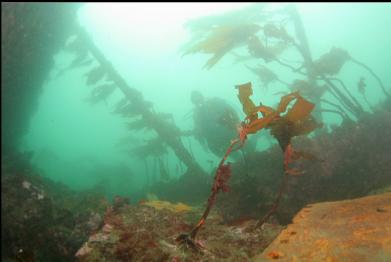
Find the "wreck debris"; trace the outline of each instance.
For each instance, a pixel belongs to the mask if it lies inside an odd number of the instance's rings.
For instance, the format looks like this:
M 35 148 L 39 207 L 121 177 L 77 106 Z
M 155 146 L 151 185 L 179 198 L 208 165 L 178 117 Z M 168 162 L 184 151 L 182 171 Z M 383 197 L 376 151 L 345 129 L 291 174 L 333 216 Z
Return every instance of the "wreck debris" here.
M 2 129 L 2 152 L 7 147 L 18 146 L 21 138 L 27 133 L 29 120 L 35 110 L 38 99 L 45 81 L 53 65 L 53 57 L 60 48 L 63 42 L 75 31 L 77 11 L 82 3 L 61 3 L 57 4 L 35 3 L 1 2 L 1 50 L 2 56 L 1 83 L 2 89 L 1 93 Z
M 123 78 L 119 75 L 100 51 L 94 44 L 85 31 L 81 28 L 79 28 L 78 36 L 84 41 L 93 57 L 99 62 L 101 68 L 105 68 L 105 72 L 114 84 L 120 89 L 127 99 L 131 106 L 134 106 L 133 111 L 136 114 L 142 117 L 143 121 L 151 125 L 151 127 L 165 143 L 171 147 L 178 158 L 186 165 L 193 175 L 202 175 L 205 173 L 202 169 L 191 156 L 187 149 L 184 146 L 180 138 L 181 133 L 177 126 L 173 123 L 168 121 L 152 111 L 150 107 L 146 102 L 140 92 L 133 88 L 129 87 Z

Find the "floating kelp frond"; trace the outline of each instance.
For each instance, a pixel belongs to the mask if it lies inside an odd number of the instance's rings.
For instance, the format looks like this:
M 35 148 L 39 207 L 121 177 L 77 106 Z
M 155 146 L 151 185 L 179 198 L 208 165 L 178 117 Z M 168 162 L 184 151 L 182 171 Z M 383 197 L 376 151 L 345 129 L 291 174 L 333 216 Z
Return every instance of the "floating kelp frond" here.
M 122 138 L 116 143 L 116 147 L 128 147 L 130 145 L 136 145 L 141 143 L 140 139 L 132 135 L 128 135 L 128 136 Z
M 293 40 L 293 36 L 292 38 L 287 32 L 286 29 L 282 26 L 278 26 L 274 23 L 267 23 L 267 24 L 263 26 L 263 31 L 266 37 L 269 37 L 279 39 L 284 41 L 288 41 L 288 42 Z
M 324 95 L 328 88 L 324 85 L 320 86 L 315 86 L 311 85 L 308 81 L 304 80 L 297 79 L 290 85 L 290 89 L 294 92 L 299 90 L 300 94 L 306 97 L 311 98 L 315 98 L 319 99 L 320 98 Z
M 253 57 L 248 55 L 240 55 L 235 52 L 232 51 L 230 54 L 234 57 L 234 61 L 233 63 L 235 64 L 249 60 L 253 59 Z
M 333 47 L 329 52 L 321 56 L 318 60 L 314 61 L 314 68 L 317 74 L 335 75 L 338 74 L 344 64 L 350 59 L 350 55 L 349 54 L 346 50 L 339 48 L 337 48 Z
M 166 145 L 158 138 L 154 138 L 154 139 L 147 140 L 145 144 L 141 146 L 134 148 L 130 150 L 130 154 L 134 155 L 140 158 L 141 159 L 143 159 L 149 156 L 160 156 L 168 153 Z
M 184 55 L 198 52 L 203 53 L 208 53 L 213 54 L 213 57 L 208 60 L 204 67 L 208 69 L 212 68 L 224 55 L 233 49 L 247 43 L 248 38 L 260 30 L 260 26 L 253 24 L 240 24 L 238 25 L 222 26 L 212 29 L 212 32 L 203 40 L 195 44 L 189 48 L 185 51 Z
M 133 105 L 135 104 L 126 103 L 116 107 L 116 109 L 111 113 L 118 114 L 119 114 L 124 117 L 135 117 L 139 115 L 141 113 L 137 106 Z M 126 97 L 125 99 L 127 100 Z
M 119 101 L 115 107 L 115 109 L 112 113 L 116 114 L 120 114 L 121 116 L 126 117 L 132 118 L 141 115 L 144 110 L 152 108 L 152 103 L 148 101 L 143 101 L 136 104 L 134 103 L 129 103 L 126 97 L 124 100 Z
M 88 48 L 85 43 L 80 38 L 75 35 L 71 37 L 70 37 L 66 43 L 63 49 L 66 52 L 73 53 L 79 56 L 82 54 L 83 54 L 88 51 Z
M 255 58 L 262 58 L 265 62 L 269 62 L 277 58 L 277 56 L 288 46 L 284 43 L 278 43 L 275 45 L 266 47 L 257 36 L 253 35 L 248 38 L 247 44 L 248 50 L 251 56 Z
M 101 66 L 97 66 L 91 70 L 86 74 L 87 79 L 86 81 L 87 85 L 92 85 L 96 83 L 104 77 L 106 73 L 105 69 Z
M 75 58 L 70 65 L 68 69 L 74 69 L 74 68 L 86 66 L 91 65 L 91 64 L 93 61 L 93 59 L 91 59 L 88 52 L 87 52 L 83 54 L 82 55 Z
M 57 78 L 63 75 L 66 71 L 80 67 L 85 67 L 89 65 L 93 62 L 93 60 L 90 55 L 89 51 L 87 49 L 83 49 L 74 55 L 76 55 L 76 56 L 69 65 L 63 68 L 61 68 L 55 77 L 56 78 Z
M 113 93 L 117 86 L 114 84 L 105 84 L 98 86 L 91 91 L 91 95 L 85 100 L 91 104 L 95 104 L 103 100 L 105 100 Z
M 272 71 L 265 66 L 264 65 L 260 65 L 256 68 L 251 67 L 246 65 L 246 68 L 258 76 L 262 83 L 266 88 L 271 83 L 279 80 L 277 75 Z
M 129 101 L 128 98 L 125 97 L 121 99 L 115 104 L 114 109 L 115 110 L 111 112 L 113 113 L 119 113 L 124 106 L 128 104 Z
M 111 93 L 117 87 L 116 85 L 111 83 L 112 84 L 104 84 L 96 87 L 91 91 L 91 95 L 93 96 L 97 96 L 102 93 L 106 95 Z
M 134 130 L 136 131 L 144 129 L 148 129 L 150 128 L 148 122 L 141 118 L 142 119 L 135 120 L 127 124 L 129 130 Z

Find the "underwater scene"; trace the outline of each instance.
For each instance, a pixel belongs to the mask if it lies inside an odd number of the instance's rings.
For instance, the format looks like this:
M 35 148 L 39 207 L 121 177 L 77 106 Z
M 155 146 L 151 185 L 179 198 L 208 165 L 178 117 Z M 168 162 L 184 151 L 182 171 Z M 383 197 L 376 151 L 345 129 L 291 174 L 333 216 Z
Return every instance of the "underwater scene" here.
M 1 217 L 2 261 L 262 261 L 391 261 L 391 3 L 157 3 L 1 3 L 1 66 Z

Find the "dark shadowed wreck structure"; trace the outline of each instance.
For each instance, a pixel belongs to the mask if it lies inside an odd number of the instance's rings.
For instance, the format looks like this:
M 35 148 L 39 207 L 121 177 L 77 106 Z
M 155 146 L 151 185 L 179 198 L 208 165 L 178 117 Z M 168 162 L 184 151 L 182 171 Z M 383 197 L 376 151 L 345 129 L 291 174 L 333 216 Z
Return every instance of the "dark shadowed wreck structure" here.
M 17 146 L 21 138 L 27 131 L 29 120 L 35 110 L 42 87 L 54 63 L 53 55 L 61 49 L 66 39 L 74 32 L 77 19 L 76 13 L 80 4 L 70 4 L 62 3 L 58 4 L 34 3 L 1 3 L 1 51 L 2 55 L 1 84 L 2 153 Z

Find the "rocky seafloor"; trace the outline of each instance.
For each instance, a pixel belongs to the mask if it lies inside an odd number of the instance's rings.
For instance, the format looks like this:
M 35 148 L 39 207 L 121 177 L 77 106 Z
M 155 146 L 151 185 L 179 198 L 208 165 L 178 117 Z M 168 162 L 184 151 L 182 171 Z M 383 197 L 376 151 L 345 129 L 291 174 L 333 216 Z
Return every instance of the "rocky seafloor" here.
M 174 241 L 180 234 L 189 232 L 201 216 L 210 186 L 192 183 L 184 184 L 179 182 L 167 185 L 167 191 L 153 190 L 160 199 L 132 204 L 124 199 L 117 197 L 112 204 L 107 201 L 99 190 L 87 192 L 75 192 L 42 176 L 30 163 L 31 154 L 8 151 L 2 155 L 1 177 L 2 189 L 2 261 L 224 261 L 244 261 L 272 259 L 292 261 L 390 261 L 388 253 L 382 251 L 390 249 L 390 206 L 377 207 L 344 200 L 373 195 L 389 196 L 391 179 L 390 170 L 391 156 L 389 152 L 390 138 L 389 133 L 391 108 L 390 104 L 375 114 L 370 114 L 357 123 L 346 123 L 332 132 L 319 134 L 314 138 L 305 138 L 294 141 L 295 146 L 318 153 L 320 161 L 310 162 L 301 167 L 308 172 L 302 176 L 290 178 L 279 207 L 274 216 L 259 230 L 247 231 L 272 206 L 281 176 L 282 153 L 274 148 L 248 156 L 246 168 L 240 163 L 234 164 L 229 193 L 218 194 L 216 205 L 198 235 L 197 240 L 203 247 L 199 253 Z M 338 251 L 341 244 L 347 245 L 362 255 Z M 174 203 L 193 199 L 195 207 Z M 329 227 L 337 222 L 343 225 L 338 235 L 332 232 L 338 227 Z M 340 204 L 350 211 L 344 214 L 337 211 Z M 310 211 L 307 222 L 297 218 Z M 319 234 L 331 238 L 316 239 Z M 295 232 L 286 239 L 286 232 Z M 380 229 L 384 234 L 378 234 L 371 238 Z M 329 201 L 337 201 L 334 208 Z M 179 190 L 183 195 L 172 195 Z
M 39 170 L 34 169 L 29 163 L 29 154 L 11 153 L 13 154 L 2 155 L 1 178 L 1 197 L 2 261 L 74 261 L 74 255 L 89 235 L 98 230 L 102 225 L 104 212 L 110 204 L 99 192 L 76 192 L 59 183 L 55 183 L 40 175 Z
M 169 202 L 156 200 L 135 205 L 124 204 L 115 208 L 109 208 L 106 213 L 103 227 L 96 233 L 92 234 L 76 254 L 77 261 L 267 261 L 271 260 L 290 261 L 391 261 L 391 193 L 380 194 L 357 199 L 332 202 L 327 202 L 309 205 L 301 210 L 287 227 L 267 223 L 257 230 L 248 230 L 254 227 L 256 221 L 252 220 L 243 221 L 234 225 L 228 225 L 224 223 L 220 215 L 215 211 L 211 215 L 197 237 L 197 241 L 203 246 L 200 250 L 195 250 L 188 246 L 178 244 L 175 239 L 180 233 L 189 232 L 199 217 L 201 209 L 188 207 L 183 204 L 173 204 Z
M 27 164 L 23 165 L 24 160 L 16 160 L 17 166 L 3 157 L 2 165 L 2 261 L 264 261 L 270 260 L 293 261 L 389 261 L 391 246 L 391 195 L 389 187 L 372 191 L 364 198 L 314 204 L 304 207 L 294 218 L 292 224 L 283 226 L 271 219 L 259 229 L 252 230 L 257 220 L 243 218 L 230 223 L 225 219 L 220 209 L 214 208 L 197 236 L 197 242 L 203 247 L 197 251 L 188 246 L 179 244 L 176 239 L 180 234 L 189 232 L 201 216 L 203 211 L 203 206 L 191 206 L 181 203 L 174 203 L 157 199 L 132 203 L 117 196 L 111 204 L 96 192 L 74 192 L 61 185 L 52 182 L 40 176 Z
M 106 212 L 103 226 L 100 231 L 92 235 L 76 254 L 77 261 L 248 261 L 255 255 L 262 251 L 277 235 L 284 228 L 280 225 L 266 224 L 261 231 L 245 232 L 245 229 L 254 225 L 256 221 L 252 220 L 232 225 L 225 224 L 219 214 L 213 210 L 204 227 L 200 231 L 197 237 L 198 243 L 204 247 L 197 251 L 188 246 L 179 244 L 175 239 L 182 233 L 188 233 L 202 214 L 200 208 L 192 208 L 182 204 L 174 204 L 164 201 L 155 200 L 134 205 L 125 204 L 117 209 L 111 208 Z

